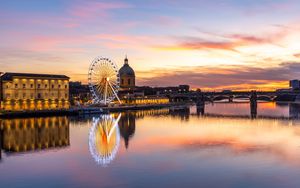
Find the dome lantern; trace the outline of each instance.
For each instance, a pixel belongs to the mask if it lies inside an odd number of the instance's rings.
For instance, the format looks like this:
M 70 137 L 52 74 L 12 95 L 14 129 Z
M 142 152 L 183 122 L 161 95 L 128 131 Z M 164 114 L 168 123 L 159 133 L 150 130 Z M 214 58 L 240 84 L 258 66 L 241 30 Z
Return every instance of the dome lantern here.
M 134 71 L 130 66 L 128 62 L 128 60 L 127 55 L 124 60 L 124 64 L 119 71 L 120 76 L 133 76 L 133 77 L 135 76 L 135 72 Z
M 128 64 L 128 59 L 126 54 L 124 61 L 124 64 Z

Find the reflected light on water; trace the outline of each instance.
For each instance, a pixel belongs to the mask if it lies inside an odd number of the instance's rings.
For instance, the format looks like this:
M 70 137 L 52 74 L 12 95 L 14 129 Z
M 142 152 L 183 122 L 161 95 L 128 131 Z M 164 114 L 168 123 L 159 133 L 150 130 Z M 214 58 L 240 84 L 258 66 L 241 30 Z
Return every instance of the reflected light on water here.
M 14 119 L 10 119 L 0 120 L 0 136 L 1 140 L 0 148 L 4 150 L 5 152 L 10 154 L 14 153 L 34 151 L 40 151 L 50 149 L 54 149 L 63 148 L 70 145 L 69 126 L 69 119 L 66 117 L 47 117 L 45 118 L 30 118 Z
M 196 116 L 192 116 L 189 120 L 183 124 L 174 122 L 174 119 L 168 118 L 159 119 L 150 117 L 141 122 L 143 125 L 143 132 L 147 132 L 150 133 L 153 126 L 152 122 L 157 122 L 155 126 L 158 126 L 163 135 L 154 134 L 150 134 L 139 140 L 139 143 L 136 143 L 136 148 L 141 152 L 150 150 L 148 148 L 144 148 L 144 146 L 155 146 L 159 145 L 162 148 L 173 148 L 177 150 L 183 150 L 188 153 L 201 153 L 208 149 L 209 150 L 223 150 L 222 155 L 232 156 L 239 155 L 244 155 L 258 153 L 264 153 L 265 155 L 275 157 L 282 161 L 295 164 L 300 165 L 300 127 L 296 126 L 299 122 L 288 121 L 277 119 L 258 119 L 254 120 L 243 118 L 228 118 L 206 117 L 197 118 Z M 210 153 L 214 156 L 215 156 L 215 153 Z M 168 127 L 163 125 L 169 125 Z
M 102 115 L 99 117 L 93 118 L 92 122 L 92 126 L 90 130 L 89 137 L 89 148 L 90 152 L 94 159 L 97 163 L 103 166 L 107 165 L 113 161 L 115 157 L 119 147 L 120 139 L 120 133 L 118 125 L 118 123 L 121 117 L 120 113 L 116 120 L 112 115 Z
M 231 187 L 300 187 L 300 135 L 299 104 L 258 103 L 258 117 L 253 119 L 249 117 L 249 104 L 243 103 L 216 103 L 207 105 L 204 114 L 197 114 L 197 109 L 193 107 L 138 111 L 127 111 L 120 114 L 111 114 L 91 116 L 73 117 L 35 118 L 24 119 L 0 120 L 0 143 L 3 153 L 0 165 L 0 173 L 1 187 L 21 187 L 26 182 L 29 187 L 86 187 Z

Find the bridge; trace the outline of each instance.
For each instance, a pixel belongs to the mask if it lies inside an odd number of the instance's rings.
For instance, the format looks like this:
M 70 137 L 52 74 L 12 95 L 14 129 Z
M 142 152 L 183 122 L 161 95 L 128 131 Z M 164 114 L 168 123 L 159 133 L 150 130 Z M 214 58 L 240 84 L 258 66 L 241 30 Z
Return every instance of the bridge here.
M 204 97 L 204 101 L 214 102 L 217 101 L 224 101 L 233 102 L 238 100 L 239 101 L 250 101 L 251 95 L 251 91 L 240 91 L 238 92 L 201 92 L 201 95 L 205 96 Z M 199 97 L 199 93 L 197 92 L 191 92 L 187 93 L 181 93 L 171 94 L 167 95 L 171 102 L 178 102 L 191 101 L 195 102 L 197 101 Z M 265 101 L 267 102 L 276 100 L 278 93 L 274 92 L 256 92 L 257 97 L 256 98 L 257 101 Z

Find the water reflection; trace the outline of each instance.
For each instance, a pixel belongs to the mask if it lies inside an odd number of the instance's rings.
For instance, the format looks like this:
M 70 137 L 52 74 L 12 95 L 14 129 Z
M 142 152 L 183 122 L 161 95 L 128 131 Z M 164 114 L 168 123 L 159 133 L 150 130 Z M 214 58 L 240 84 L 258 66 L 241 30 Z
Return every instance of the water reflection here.
M 131 112 L 126 112 L 122 113 L 122 116 L 119 123 L 120 132 L 122 137 L 123 137 L 125 145 L 125 148 L 128 149 L 129 143 L 129 139 L 134 136 L 136 125 L 136 114 Z
M 272 153 L 281 157 L 292 158 L 298 160 L 300 156 L 298 152 L 299 130 L 297 126 L 300 122 L 291 120 L 281 119 L 281 115 L 272 114 L 275 106 L 278 113 L 282 112 L 286 113 L 287 108 L 289 111 L 286 115 L 290 117 L 299 118 L 300 112 L 300 104 L 285 104 L 283 112 L 276 103 L 269 104 L 263 103 L 259 109 L 270 109 L 271 114 L 266 114 L 268 118 L 262 118 L 260 117 L 253 121 L 250 116 L 242 119 L 240 115 L 232 115 L 217 117 L 210 114 L 199 116 L 198 109 L 194 106 L 197 116 L 193 116 L 193 108 L 176 108 L 166 109 L 159 111 L 155 110 L 149 111 L 142 111 L 122 113 L 122 117 L 119 124 L 121 135 L 124 138 L 125 148 L 128 148 L 130 139 L 132 139 L 136 132 L 137 119 L 141 119 L 140 123 L 145 127 L 137 127 L 141 129 L 146 127 L 150 130 L 154 122 L 160 128 L 164 135 L 152 134 L 148 133 L 147 138 L 140 138 L 139 143 L 135 143 L 132 147 L 144 148 L 144 146 L 157 145 L 169 147 L 183 147 L 185 151 L 190 151 L 190 149 L 202 150 L 211 149 L 229 148 L 234 155 L 240 153 L 244 155 L 245 153 L 266 152 Z M 183 127 L 173 125 L 177 118 L 184 121 L 187 126 Z M 244 103 L 239 107 L 237 103 L 234 107 L 237 111 L 246 107 Z M 158 125 L 164 125 L 166 124 L 170 125 L 173 124 L 172 128 Z M 287 149 L 282 145 L 289 145 L 292 149 Z M 220 104 L 214 104 L 216 108 Z M 284 140 L 289 137 L 289 141 Z M 138 130 L 142 132 L 146 130 Z M 172 117 L 170 119 L 165 117 Z
M 183 121 L 189 121 L 190 113 L 190 107 L 188 106 L 182 106 L 184 107 L 176 108 L 171 108 L 169 111 L 169 115 L 171 115 L 171 117 L 176 118 L 174 117 L 178 117 Z
M 290 103 L 289 106 L 289 114 L 291 118 L 299 119 L 300 117 L 300 104 L 298 104 Z
M 92 125 L 89 136 L 89 146 L 90 152 L 96 162 L 101 165 L 105 166 L 109 164 L 115 157 L 119 147 L 120 138 L 120 134 L 119 130 L 118 123 L 121 117 L 120 113 L 116 120 L 115 118 L 112 114 L 110 115 L 101 115 L 101 116 L 97 118 L 93 118 Z
M 67 117 L 50 117 L 46 118 L 34 118 L 14 119 L 10 119 L 0 120 L 1 127 L 0 128 L 1 143 L 0 145 L 2 150 L 9 154 L 23 152 L 34 151 L 38 151 L 55 148 L 61 148 L 70 145 L 69 130 L 69 121 Z
M 300 119 L 300 104 L 294 103 L 267 102 L 262 102 L 255 105 L 248 103 L 235 102 L 237 103 L 209 103 L 205 105 L 205 114 L 203 109 L 201 109 L 194 107 L 191 110 L 192 114 L 203 115 L 223 116 L 227 116 L 234 117 L 234 116 L 239 117 L 262 118 L 260 117 L 269 118 L 283 118 Z
M 293 187 L 299 187 L 300 163 L 300 121 L 296 119 L 282 118 L 260 118 L 260 114 L 281 117 L 281 115 L 299 117 L 299 105 L 268 103 L 258 103 L 258 118 L 250 119 L 250 104 L 219 104 L 215 103 L 213 112 L 208 106 L 204 115 L 197 115 L 196 107 L 125 112 L 121 114 L 112 114 L 95 117 L 83 117 L 79 119 L 73 117 L 69 120 L 62 116 L 61 124 L 67 125 L 67 132 L 69 132 L 68 125 L 70 120 L 70 132 L 71 146 L 66 150 L 59 150 L 59 152 L 45 152 L 41 155 L 31 152 L 21 157 L 11 157 L 0 165 L 0 173 L 1 187 L 16 187 L 21 186 L 26 182 L 27 187 L 41 187 L 45 185 L 53 187 L 152 187 L 155 181 L 155 187 L 246 187 Z M 11 144 L 4 137 L 4 126 L 6 130 L 17 129 L 7 124 L 19 124 L 18 129 L 23 129 L 24 125 L 33 123 L 15 123 L 21 120 L 3 120 L 1 128 L 2 140 Z M 40 118 L 34 119 L 36 129 L 43 128 L 50 127 L 51 121 L 57 121 L 58 117 L 53 118 Z M 231 116 L 210 116 L 212 112 L 222 114 L 234 114 Z M 246 112 L 246 116 L 242 118 L 233 112 Z M 45 141 L 46 134 L 36 131 Z M 22 136 L 14 133 L 14 137 Z M 7 148 L 8 144 L 1 143 Z M 29 118 L 21 121 L 30 121 Z M 3 155 L 4 160 L 8 156 Z
M 146 116 L 155 117 L 166 116 L 170 115 L 173 118 L 179 118 L 183 121 L 188 121 L 190 116 L 190 107 L 184 106 L 186 107 L 176 108 L 169 108 L 153 110 L 149 110 L 131 111 L 123 112 L 119 122 L 119 127 L 121 135 L 124 140 L 125 148 L 128 149 L 130 139 L 133 137 L 136 130 L 136 120 L 145 118 Z
M 120 114 L 100 115 L 99 117 L 93 117 L 89 135 L 89 149 L 91 154 L 96 162 L 102 166 L 106 166 L 114 160 L 118 151 L 121 137 L 124 139 L 124 145 L 126 149 L 128 149 L 130 140 L 134 135 L 136 130 L 136 119 L 142 119 L 146 116 L 151 116 L 155 117 L 165 115 L 163 116 L 170 115 L 174 118 L 178 117 L 182 120 L 187 121 L 189 120 L 190 112 L 190 108 L 188 107 L 183 108 L 166 109 L 152 110 L 134 111 L 130 111 L 124 112 Z

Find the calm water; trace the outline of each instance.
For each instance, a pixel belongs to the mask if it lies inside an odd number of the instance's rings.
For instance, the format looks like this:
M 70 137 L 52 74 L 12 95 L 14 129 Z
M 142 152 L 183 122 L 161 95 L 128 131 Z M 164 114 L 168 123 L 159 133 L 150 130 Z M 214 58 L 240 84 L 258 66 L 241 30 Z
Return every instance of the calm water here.
M 212 105 L 207 105 L 205 109 L 206 116 L 198 115 L 195 107 L 172 110 L 167 109 L 147 111 L 131 112 L 82 118 L 57 117 L 1 120 L 1 151 L 0 174 L 0 187 L 145 187 L 300 187 L 300 122 L 297 118 L 300 113 L 300 106 L 296 105 L 269 103 L 260 103 L 258 107 L 258 118 L 254 119 L 246 117 L 250 114 L 249 103 L 216 103 Z

